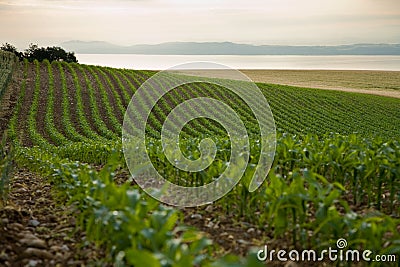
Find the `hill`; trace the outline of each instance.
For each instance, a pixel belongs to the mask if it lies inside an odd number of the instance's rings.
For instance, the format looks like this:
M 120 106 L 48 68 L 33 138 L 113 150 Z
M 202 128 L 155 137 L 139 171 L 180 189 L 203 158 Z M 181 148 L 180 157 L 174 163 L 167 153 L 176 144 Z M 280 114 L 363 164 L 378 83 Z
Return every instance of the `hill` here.
M 147 44 L 127 46 L 121 46 L 105 42 L 97 41 L 92 42 L 76 41 L 69 41 L 60 44 L 61 47 L 79 54 L 143 54 L 166 55 L 400 55 L 400 44 L 358 44 L 331 46 L 295 46 L 273 45 L 261 45 L 241 44 L 229 42 L 171 42 L 151 45 Z

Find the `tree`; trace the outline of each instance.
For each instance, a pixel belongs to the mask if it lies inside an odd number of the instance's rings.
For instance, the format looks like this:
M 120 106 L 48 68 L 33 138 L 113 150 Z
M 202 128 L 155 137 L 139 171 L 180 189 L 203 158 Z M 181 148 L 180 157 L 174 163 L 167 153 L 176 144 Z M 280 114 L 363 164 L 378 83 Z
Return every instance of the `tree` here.
M 35 60 L 42 61 L 46 59 L 50 61 L 50 62 L 55 61 L 65 61 L 71 63 L 73 62 L 76 63 L 78 62 L 75 56 L 74 52 L 66 52 L 63 48 L 54 46 L 55 47 L 51 47 L 43 48 L 45 47 L 40 47 L 36 44 L 31 43 L 27 49 L 23 53 L 18 51 L 16 47 L 8 43 L 4 43 L 0 48 L 1 50 L 13 53 L 21 60 L 25 58 L 32 62 Z
M 24 56 L 31 62 L 33 62 L 35 59 L 41 62 L 42 61 L 45 59 L 46 59 L 46 54 L 44 48 L 38 48 L 40 47 L 36 44 L 31 43 L 28 48 L 28 49 L 25 50 Z
M 78 61 L 74 53 L 75 52 L 68 52 L 66 57 L 66 61 L 69 62 L 79 63 L 78 62 Z
M 74 62 L 78 62 L 73 52 L 67 52 L 63 49 L 60 47 L 50 47 L 44 48 L 40 47 L 39 48 L 37 44 L 30 44 L 29 48 L 25 50 L 25 57 L 30 61 L 34 61 L 35 59 L 39 61 L 42 61 L 46 59 L 50 61 L 50 62 L 55 61 L 59 61 Z
M 9 52 L 13 53 L 21 60 L 22 60 L 24 56 L 23 53 L 19 52 L 15 46 L 11 44 L 7 43 L 4 43 L 0 48 L 0 50 Z
M 16 47 L 8 43 L 4 43 L 6 44 L 2 44 L 2 46 L 0 48 L 1 50 L 9 52 L 14 53 L 18 52 Z
M 50 61 L 54 61 L 54 60 L 58 61 L 77 62 L 77 60 L 73 52 L 67 52 L 63 49 L 60 47 L 48 47 L 46 50 L 47 53 Z

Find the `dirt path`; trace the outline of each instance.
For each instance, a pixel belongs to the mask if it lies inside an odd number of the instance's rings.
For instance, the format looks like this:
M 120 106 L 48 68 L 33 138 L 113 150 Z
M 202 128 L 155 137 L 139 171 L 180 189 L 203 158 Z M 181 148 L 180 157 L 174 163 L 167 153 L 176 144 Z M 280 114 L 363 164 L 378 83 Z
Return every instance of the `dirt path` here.
M 105 258 L 102 252 L 91 245 L 81 246 L 85 240 L 85 234 L 76 230 L 74 217 L 71 214 L 72 208 L 58 204 L 55 199 L 49 183 L 43 178 L 24 170 L 19 170 L 14 175 L 11 181 L 11 189 L 8 200 L 8 205 L 0 210 L 0 266 L 81 266 Z
M 363 71 L 341 70 L 240 70 L 243 74 L 247 75 L 250 79 L 256 82 L 278 84 L 312 88 L 342 91 L 369 94 L 398 98 L 400 98 L 400 71 Z M 239 79 L 233 74 L 225 70 L 187 70 L 178 72 L 190 75 L 234 79 Z

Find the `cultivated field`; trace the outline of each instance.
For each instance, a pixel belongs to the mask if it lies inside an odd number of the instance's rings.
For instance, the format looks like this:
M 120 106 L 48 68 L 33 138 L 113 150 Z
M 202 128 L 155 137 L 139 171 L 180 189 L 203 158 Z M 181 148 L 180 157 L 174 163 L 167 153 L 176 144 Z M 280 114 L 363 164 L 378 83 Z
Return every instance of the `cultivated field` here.
M 277 129 L 277 145 L 274 163 L 265 183 L 253 193 L 248 192 L 248 181 L 260 156 L 260 145 L 257 121 L 248 106 L 234 94 L 221 87 L 207 83 L 180 86 L 163 97 L 152 110 L 146 129 L 146 146 L 153 164 L 170 181 L 184 186 L 202 185 L 218 177 L 229 163 L 230 141 L 221 125 L 206 119 L 193 120 L 184 128 L 179 145 L 188 158 L 197 159 L 197 146 L 202 138 L 211 137 L 219 149 L 216 160 L 204 171 L 193 173 L 176 170 L 163 153 L 160 137 L 162 124 L 169 112 L 178 104 L 195 97 L 212 97 L 230 105 L 244 122 L 250 138 L 251 157 L 242 180 L 227 196 L 210 205 L 197 208 L 175 209 L 161 204 L 149 197 L 130 179 L 122 152 L 121 133 L 125 110 L 138 87 L 156 72 L 138 71 L 46 61 L 29 63 L 25 61 L 4 67 L 16 66 L 9 88 L 11 96 L 7 122 L 2 128 L 7 130 L 7 144 L 0 163 L 2 181 L 6 181 L 11 152 L 16 171 L 11 177 L 10 203 L 6 201 L 6 182 L 0 183 L 0 193 L 4 196 L 0 236 L 8 236 L 0 241 L 0 264 L 11 266 L 13 261 L 23 265 L 33 259 L 47 265 L 97 262 L 104 265 L 165 266 L 241 266 L 264 266 L 252 251 L 267 247 L 274 249 L 314 249 L 320 252 L 329 247 L 336 248 L 338 239 L 347 239 L 347 249 L 371 250 L 374 255 L 395 255 L 399 260 L 400 242 L 400 99 L 373 95 L 266 84 L 258 84 L 272 109 Z M 158 84 L 149 90 L 140 103 L 150 103 L 158 87 L 167 84 Z M 378 75 L 370 82 L 376 85 L 381 78 L 396 90 L 400 84 Z M 327 260 L 322 263 L 328 266 L 341 266 L 349 263 Z M 322 262 L 299 262 L 300 266 L 320 266 Z M 26 243 L 27 235 L 33 236 L 41 241 Z M 287 80 L 304 78 L 295 78 L 294 72 L 288 72 Z M 60 237 L 60 227 L 71 235 Z M 287 263 L 275 260 L 270 264 L 279 266 Z M 387 266 L 395 266 L 397 262 L 388 262 Z M 43 224 L 33 226 L 35 219 Z M 355 264 L 362 266 L 367 264 L 361 261 Z M 9 256 L 1 258 L 2 252 Z M 343 80 L 339 86 L 346 86 Z M 208 109 L 200 106 L 195 109 Z

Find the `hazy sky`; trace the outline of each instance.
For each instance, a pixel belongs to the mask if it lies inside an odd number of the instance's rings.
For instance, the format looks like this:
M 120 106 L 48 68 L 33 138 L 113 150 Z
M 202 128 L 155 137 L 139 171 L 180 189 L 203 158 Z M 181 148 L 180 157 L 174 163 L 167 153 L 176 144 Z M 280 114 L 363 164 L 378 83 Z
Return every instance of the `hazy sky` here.
M 57 45 L 64 41 L 73 40 L 83 40 L 87 41 L 98 40 L 124 45 L 178 41 L 227 41 L 256 44 L 290 44 L 297 45 L 367 43 L 400 43 L 400 0 L 195 0 L 28 0 L 0 0 L 0 43 L 9 42 L 24 50 L 31 41 L 42 46 Z

